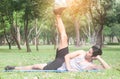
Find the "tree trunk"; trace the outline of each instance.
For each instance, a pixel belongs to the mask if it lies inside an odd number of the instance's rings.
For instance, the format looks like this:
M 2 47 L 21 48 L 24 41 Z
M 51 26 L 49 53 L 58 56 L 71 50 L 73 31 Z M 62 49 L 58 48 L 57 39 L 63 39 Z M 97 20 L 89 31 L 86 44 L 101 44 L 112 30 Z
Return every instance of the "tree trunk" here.
M 2 25 L 4 28 L 4 32 L 5 38 L 8 44 L 9 48 L 10 50 L 11 48 L 11 39 L 9 42 L 9 39 L 7 37 L 6 31 L 3 18 L 2 16 Z
M 29 46 L 28 33 L 28 19 L 26 19 L 25 22 L 24 26 L 25 36 L 25 40 L 26 44 L 27 52 L 31 52 L 30 46 Z
M 91 24 L 95 22 L 93 22 L 93 18 L 90 10 L 90 14 L 86 14 L 86 19 L 87 17 L 86 23 L 87 21 L 88 30 L 86 32 L 88 39 L 90 43 L 90 44 L 94 44 L 95 43 L 94 39 L 95 35 L 93 30 L 91 28 L 95 25 Z
M 5 36 L 4 39 L 3 45 L 6 45 L 7 42 Z
M 102 32 L 104 26 L 103 26 L 105 21 L 106 15 L 106 8 L 105 7 L 107 6 L 100 4 L 103 2 L 101 0 L 97 1 L 96 2 L 97 5 L 91 3 L 93 2 L 90 2 L 89 9 L 90 14 L 92 19 L 92 23 L 94 27 L 94 29 L 96 33 L 96 45 L 98 45 L 101 49 L 102 47 L 103 40 L 102 37 L 103 39 Z M 92 7 L 94 6 L 94 11 L 96 11 L 96 16 L 92 15 L 94 14 L 92 10 L 93 8 Z M 100 9 L 100 7 L 101 7 L 101 8 Z
M 21 50 L 21 48 L 16 36 L 15 33 L 12 32 L 13 30 L 11 28 L 11 33 L 13 38 L 15 41 L 19 50 Z
M 74 23 L 76 35 L 76 42 L 75 44 L 78 48 L 80 45 L 80 38 L 79 25 L 79 20 L 77 19 L 75 19 L 75 23 Z
M 57 47 L 56 42 L 57 44 L 56 39 L 55 35 L 53 39 L 52 37 L 52 41 L 51 39 L 53 46 L 54 44 L 54 49 L 58 48 Z
M 19 50 L 21 50 L 21 48 L 19 42 L 18 43 L 16 32 L 14 27 L 13 26 L 13 22 L 11 25 L 11 32 L 12 36 L 16 43 Z
M 96 38 L 96 44 L 94 45 L 96 45 L 100 48 L 102 48 L 103 42 L 102 29 L 103 31 L 103 25 L 100 25 L 102 26 L 98 26 L 100 27 L 97 33 Z
M 43 45 L 47 44 L 46 43 L 46 34 L 44 32 L 43 37 Z
M 36 46 L 36 50 L 39 51 L 39 46 L 38 48 L 39 42 L 38 36 L 36 36 L 34 40 L 35 46 Z
M 117 38 L 119 44 L 120 42 L 120 38 L 118 37 Z
M 18 17 L 17 19 L 18 15 L 16 11 L 15 14 L 16 15 L 15 18 L 16 16 L 15 22 L 15 26 L 17 34 L 17 38 L 19 45 L 21 43 L 20 30 L 20 28 L 18 24 Z
M 17 27 L 17 39 L 20 45 L 21 41 L 21 37 L 20 32 L 20 27 Z
M 9 42 L 9 41 L 6 34 L 6 29 L 4 27 L 4 32 L 5 38 L 8 44 L 9 48 L 10 50 L 11 48 L 11 42 Z
M 54 36 L 54 49 L 58 48 L 59 42 L 59 36 L 58 31 Z
M 39 51 L 38 44 L 38 37 L 39 37 L 38 33 L 37 29 L 38 31 L 37 26 L 37 18 L 35 21 L 35 31 L 36 35 L 35 38 L 35 42 L 36 50 Z
M 21 48 L 19 43 L 17 39 L 16 30 L 14 24 L 13 20 L 14 22 L 13 16 L 11 16 L 9 17 L 11 28 L 11 32 L 12 36 L 16 43 L 19 50 L 21 50 Z

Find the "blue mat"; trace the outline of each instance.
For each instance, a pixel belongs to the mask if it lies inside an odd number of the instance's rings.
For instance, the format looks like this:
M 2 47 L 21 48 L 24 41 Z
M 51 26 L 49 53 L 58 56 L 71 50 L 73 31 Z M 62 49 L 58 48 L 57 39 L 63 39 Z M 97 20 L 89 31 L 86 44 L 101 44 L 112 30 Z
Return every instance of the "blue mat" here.
M 4 72 L 68 72 L 64 70 L 65 71 L 57 70 L 4 70 Z
M 60 73 L 64 72 L 68 72 L 70 71 L 62 70 L 4 70 L 4 72 L 56 72 Z M 81 71 L 76 71 L 79 72 L 98 72 L 102 70 L 79 70 Z

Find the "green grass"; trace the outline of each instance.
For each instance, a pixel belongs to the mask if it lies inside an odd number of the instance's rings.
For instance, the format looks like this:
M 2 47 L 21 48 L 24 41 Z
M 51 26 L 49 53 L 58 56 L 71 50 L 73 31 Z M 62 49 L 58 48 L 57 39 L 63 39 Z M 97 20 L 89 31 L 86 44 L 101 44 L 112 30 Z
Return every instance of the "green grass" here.
M 22 50 L 19 50 L 15 47 L 12 48 L 12 50 L 9 50 L 7 46 L 0 46 L 0 79 L 120 79 L 120 45 L 118 46 L 104 46 L 103 51 L 103 53 L 102 58 L 113 68 L 109 70 L 105 70 L 100 72 L 69 72 L 61 73 L 45 72 L 1 72 L 3 71 L 5 66 L 8 65 L 19 66 L 26 65 L 30 65 L 40 63 L 49 62 L 49 61 L 54 59 L 55 53 L 54 47 L 52 46 L 41 46 L 39 47 L 39 51 L 36 51 L 34 46 L 31 46 L 32 51 L 31 53 L 27 53 L 24 46 L 23 48 L 22 46 Z M 84 46 L 77 48 L 76 48 L 73 46 L 69 46 L 70 52 L 80 49 L 83 49 L 87 51 L 90 47 L 91 46 Z

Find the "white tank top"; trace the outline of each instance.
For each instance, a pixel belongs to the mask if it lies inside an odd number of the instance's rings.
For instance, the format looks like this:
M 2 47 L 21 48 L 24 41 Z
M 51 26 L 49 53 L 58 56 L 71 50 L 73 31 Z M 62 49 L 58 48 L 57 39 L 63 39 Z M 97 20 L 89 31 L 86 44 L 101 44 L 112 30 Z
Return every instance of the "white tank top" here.
M 78 70 L 83 70 L 89 66 L 91 66 L 89 65 L 93 62 L 84 62 L 85 60 L 85 56 L 83 55 L 79 56 L 78 56 L 70 60 L 71 69 L 72 68 Z M 57 69 L 58 70 L 68 70 L 66 68 L 66 64 L 64 63 L 63 62 L 62 66 Z

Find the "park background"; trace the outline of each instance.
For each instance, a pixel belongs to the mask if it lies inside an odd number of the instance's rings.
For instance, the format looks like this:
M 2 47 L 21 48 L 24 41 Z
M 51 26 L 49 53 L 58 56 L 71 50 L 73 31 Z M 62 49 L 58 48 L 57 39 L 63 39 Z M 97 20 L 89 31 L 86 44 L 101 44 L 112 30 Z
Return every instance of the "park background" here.
M 39 63 L 48 62 L 53 59 L 54 59 L 55 54 L 55 50 L 58 44 L 59 40 L 58 33 L 56 29 L 56 24 L 55 17 L 53 13 L 54 5 L 54 0 L 0 0 L 0 72 L 0 79 L 52 79 L 56 78 L 61 79 L 94 79 L 92 78 L 99 79 L 119 79 L 120 69 L 120 15 L 120 0 L 67 0 L 68 8 L 61 14 L 65 26 L 68 37 L 69 47 L 70 52 L 81 49 L 83 49 L 87 51 L 92 45 L 96 45 L 100 47 L 103 51 L 103 55 L 102 56 L 105 60 L 112 68 L 113 69 L 103 71 L 101 72 L 91 72 L 93 73 L 86 72 L 72 73 L 74 72 L 62 73 L 43 73 L 33 72 L 28 73 L 20 72 L 1 72 L 3 71 L 5 66 L 8 65 L 13 65 L 17 66 L 28 65 Z

